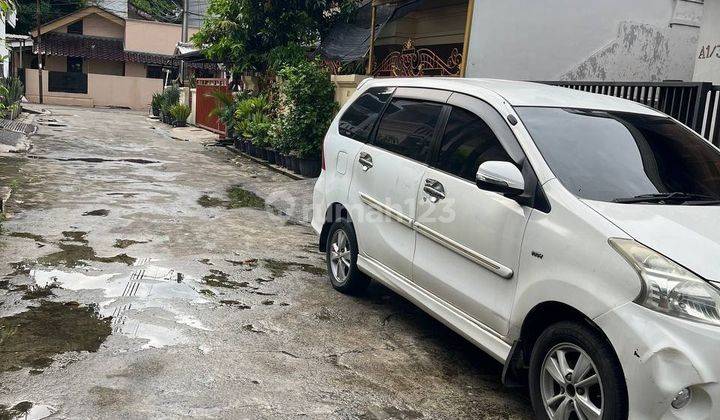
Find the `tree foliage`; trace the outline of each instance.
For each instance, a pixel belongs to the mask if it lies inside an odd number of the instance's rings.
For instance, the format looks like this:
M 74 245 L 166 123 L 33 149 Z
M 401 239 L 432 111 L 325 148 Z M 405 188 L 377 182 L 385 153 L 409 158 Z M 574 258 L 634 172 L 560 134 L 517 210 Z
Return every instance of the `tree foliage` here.
M 40 0 L 40 15 L 42 23 L 46 23 L 54 20 L 83 8 L 87 4 L 86 0 Z M 8 32 L 19 34 L 27 34 L 36 27 L 36 0 L 15 0 L 17 11 L 17 23 L 15 28 L 7 27 Z M 4 3 L 8 0 L 2 0 Z
M 264 71 L 267 67 L 268 53 L 276 48 L 292 44 L 308 47 L 316 45 L 327 32 L 334 22 L 345 17 L 354 10 L 357 0 L 298 0 L 286 1 L 264 0 L 211 0 L 208 11 L 208 17 L 200 31 L 192 39 L 200 47 L 204 48 L 208 58 L 226 64 L 237 72 Z

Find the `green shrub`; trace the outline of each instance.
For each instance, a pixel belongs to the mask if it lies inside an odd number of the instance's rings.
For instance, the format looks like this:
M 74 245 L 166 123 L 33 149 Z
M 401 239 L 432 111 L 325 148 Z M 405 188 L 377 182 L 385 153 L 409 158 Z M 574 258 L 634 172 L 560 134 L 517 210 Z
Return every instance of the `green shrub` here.
M 13 77 L 2 80 L 2 85 L 6 88 L 6 92 L 4 92 L 2 100 L 3 104 L 9 107 L 21 101 L 24 93 L 24 87 L 21 81 L 17 77 Z
M 249 96 L 245 93 L 240 93 L 234 96 L 233 94 L 223 91 L 215 91 L 208 94 L 215 99 L 216 104 L 215 108 L 211 111 L 210 115 L 218 118 L 227 128 L 227 137 L 233 137 L 237 133 L 237 129 L 235 126 L 235 113 L 237 104 Z
M 337 104 L 334 100 L 334 86 L 330 80 L 330 76 L 326 69 L 318 63 L 314 61 L 300 63 L 282 68 L 279 73 L 280 81 L 279 107 L 280 114 L 273 129 L 273 143 L 277 149 L 286 153 L 294 153 L 303 158 L 320 158 L 323 138 L 338 108 Z
M 191 111 L 190 107 L 187 105 L 178 103 L 171 107 L 170 114 L 173 118 L 176 124 L 184 126 L 186 124 L 187 120 L 190 115 Z
M 17 78 L 0 79 L 0 115 L 4 116 L 11 115 L 21 109 L 21 102 L 24 92 L 24 87 L 21 81 Z
M 272 121 L 270 117 L 272 109 L 271 103 L 266 96 L 261 95 L 256 97 L 247 97 L 236 102 L 233 124 L 238 134 L 252 141 L 254 145 L 261 147 L 266 147 L 270 146 L 270 131 L 272 127 Z
M 151 104 L 151 109 L 154 116 L 158 116 L 162 107 L 163 103 L 165 99 L 163 92 L 157 92 L 153 94 Z
M 162 102 L 160 109 L 165 122 L 168 123 L 173 124 L 172 116 L 171 111 L 172 107 L 179 103 L 180 95 L 180 89 L 176 86 L 172 86 L 165 89 L 163 96 L 164 100 Z

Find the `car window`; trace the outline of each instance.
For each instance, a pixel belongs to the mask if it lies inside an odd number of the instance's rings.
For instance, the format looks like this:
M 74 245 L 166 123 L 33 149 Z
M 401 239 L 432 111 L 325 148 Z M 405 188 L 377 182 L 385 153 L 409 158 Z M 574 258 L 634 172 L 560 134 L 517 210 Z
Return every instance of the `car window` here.
M 367 142 L 377 119 L 385 104 L 391 96 L 394 88 L 386 88 L 371 88 L 355 100 L 351 106 L 346 110 L 340 119 L 339 124 L 339 131 L 341 135 L 363 142 Z
M 630 113 L 562 108 L 544 108 L 518 107 L 517 111 L 550 168 L 567 189 L 579 197 L 601 201 L 622 201 L 652 194 L 676 193 L 702 195 L 716 200 L 720 199 L 720 153 L 704 140 L 670 118 Z
M 418 161 L 424 162 L 428 156 L 436 127 L 443 108 L 443 104 L 413 100 L 396 98 L 391 101 L 382 117 L 374 143 L 377 146 L 387 150 Z
M 473 113 L 461 108 L 453 107 L 446 126 L 439 152 L 436 167 L 441 170 L 468 180 L 474 183 L 478 167 L 486 161 L 505 161 L 512 162 L 512 160 L 501 144 L 497 137 L 490 128 L 483 120 Z

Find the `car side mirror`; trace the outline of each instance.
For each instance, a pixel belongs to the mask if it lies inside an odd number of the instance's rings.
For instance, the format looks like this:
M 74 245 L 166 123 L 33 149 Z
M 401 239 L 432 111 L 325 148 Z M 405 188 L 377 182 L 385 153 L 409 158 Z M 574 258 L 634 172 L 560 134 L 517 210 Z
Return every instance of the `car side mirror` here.
M 510 162 L 502 161 L 488 161 L 481 164 L 478 169 L 476 176 L 476 184 L 481 189 L 496 192 L 508 197 L 514 197 L 520 195 L 524 192 L 525 186 L 524 178 L 521 172 L 516 165 Z

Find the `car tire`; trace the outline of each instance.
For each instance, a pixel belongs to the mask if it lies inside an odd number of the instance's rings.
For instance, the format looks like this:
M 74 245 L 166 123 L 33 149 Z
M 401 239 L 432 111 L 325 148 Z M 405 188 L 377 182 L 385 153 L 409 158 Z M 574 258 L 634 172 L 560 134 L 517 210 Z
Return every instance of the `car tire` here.
M 366 289 L 370 282 L 370 278 L 359 270 L 357 266 L 358 246 L 354 229 L 352 224 L 344 219 L 339 219 L 332 224 L 328 233 L 328 239 L 326 253 L 328 275 L 332 285 L 337 290 L 346 294 L 357 294 L 362 292 Z
M 604 420 L 623 420 L 628 418 L 628 402 L 626 382 L 618 359 L 610 343 L 600 332 L 580 322 L 560 322 L 547 328 L 536 341 L 531 356 L 529 378 L 530 397 L 537 419 L 574 418 L 593 418 L 587 415 L 582 417 L 572 412 L 580 411 L 589 414 L 595 409 L 600 409 L 600 418 Z M 561 410 L 570 410 L 565 418 Z M 598 379 L 596 383 L 593 375 Z

